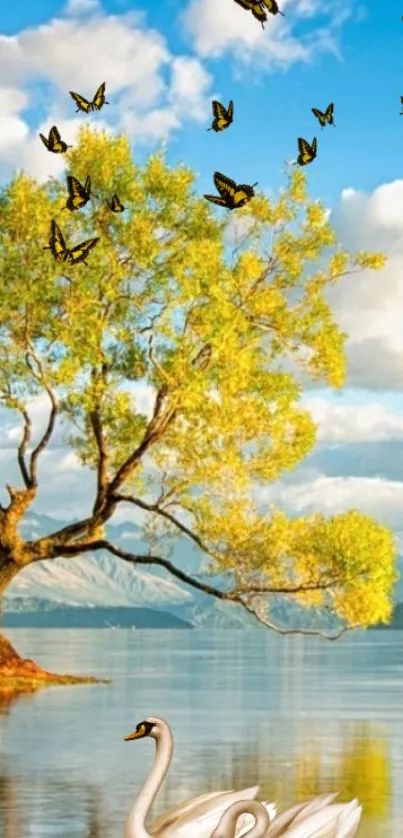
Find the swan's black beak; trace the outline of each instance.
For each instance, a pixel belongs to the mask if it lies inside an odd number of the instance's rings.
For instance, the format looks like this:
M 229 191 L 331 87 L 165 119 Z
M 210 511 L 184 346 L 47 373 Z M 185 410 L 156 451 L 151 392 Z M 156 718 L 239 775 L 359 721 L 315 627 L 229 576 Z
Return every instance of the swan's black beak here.
M 150 735 L 151 731 L 155 725 L 147 721 L 143 721 L 137 725 L 135 730 L 124 738 L 124 741 L 128 741 L 142 738 Z

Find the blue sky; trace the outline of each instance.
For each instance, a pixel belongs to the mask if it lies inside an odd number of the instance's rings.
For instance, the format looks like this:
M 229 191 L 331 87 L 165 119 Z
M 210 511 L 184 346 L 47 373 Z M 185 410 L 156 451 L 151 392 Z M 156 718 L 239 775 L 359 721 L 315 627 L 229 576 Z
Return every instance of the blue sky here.
M 381 249 L 391 256 L 384 271 L 343 280 L 329 295 L 339 323 L 347 333 L 348 377 L 341 394 L 325 388 L 309 388 L 303 397 L 319 425 L 318 444 L 312 455 L 298 470 L 267 491 L 267 497 L 298 513 L 319 509 L 336 512 L 353 505 L 386 521 L 403 539 L 403 475 L 396 473 L 403 439 L 403 179 L 403 117 L 399 116 L 403 82 L 403 38 L 402 7 L 395 1 L 382 8 L 373 0 L 353 5 L 346 0 L 283 0 L 284 17 L 270 18 L 264 33 L 253 17 L 230 0 L 156 0 L 152 3 L 117 0 L 43 0 L 39 5 L 23 0 L 16 5 L 0 4 L 0 104 L 2 115 L 0 142 L 0 179 L 4 184 L 16 167 L 24 168 L 40 180 L 63 171 L 63 161 L 45 151 L 37 135 L 56 122 L 68 142 L 73 141 L 81 120 L 67 92 L 73 88 L 90 98 L 101 81 L 106 81 L 109 106 L 91 117 L 98 126 L 109 125 L 128 132 L 137 161 L 165 140 L 170 163 L 187 162 L 197 173 L 196 187 L 200 193 L 213 191 L 212 174 L 217 168 L 240 182 L 259 182 L 259 187 L 274 194 L 286 183 L 284 164 L 297 156 L 297 137 L 318 138 L 318 157 L 307 170 L 309 191 L 332 211 L 331 220 L 344 247 Z M 66 518 L 79 515 L 93 477 L 86 483 L 59 436 L 42 467 L 45 484 L 36 510 L 60 517 L 60 505 Z M 211 123 L 211 99 L 216 96 L 226 105 L 231 97 L 235 103 L 235 123 L 223 134 L 206 133 Z M 14 478 L 12 443 L 18 436 L 18 420 L 13 415 L 0 420 L 6 436 L 0 459 L 6 479 Z M 336 126 L 321 130 L 310 109 L 314 106 L 323 110 L 333 100 Z M 36 404 L 32 411 L 40 425 L 44 415 L 44 405 Z M 145 410 L 151 394 L 142 392 Z

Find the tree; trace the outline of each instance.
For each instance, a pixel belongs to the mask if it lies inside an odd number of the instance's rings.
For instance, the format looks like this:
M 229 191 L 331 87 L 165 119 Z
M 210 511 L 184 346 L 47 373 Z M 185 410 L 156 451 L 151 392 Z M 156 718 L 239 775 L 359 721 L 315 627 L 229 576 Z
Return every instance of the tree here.
M 3 191 L 0 206 L 0 395 L 2 405 L 22 416 L 21 440 L 16 453 L 22 485 L 7 486 L 7 504 L 0 507 L 0 594 L 26 565 L 105 549 L 131 564 L 159 565 L 181 580 L 220 599 L 238 603 L 271 628 L 270 603 L 274 593 L 334 615 L 340 630 L 389 618 L 391 589 L 396 577 L 394 539 L 386 529 L 357 511 L 331 517 L 288 518 L 277 508 L 263 515 L 254 497 L 258 489 L 294 467 L 314 445 L 315 425 L 300 403 L 299 370 L 338 388 L 344 378 L 344 340 L 324 296 L 327 286 L 350 271 L 384 266 L 383 255 L 340 252 L 321 203 L 308 200 L 305 175 L 295 169 L 277 203 L 259 194 L 245 208 L 217 219 L 208 203 L 194 193 L 194 174 L 183 165 L 170 169 L 161 153 L 150 156 L 143 168 L 133 164 L 127 140 L 83 128 L 77 146 L 65 155 L 70 172 L 82 182 L 91 173 L 93 198 L 85 211 L 61 212 L 66 200 L 65 184 L 51 178 L 44 186 L 20 172 Z M 96 472 L 97 486 L 91 515 L 42 537 L 27 542 L 17 528 L 39 492 L 38 465 L 61 416 L 74 429 L 67 441 L 82 463 Z M 107 541 L 104 526 L 123 503 L 148 512 L 149 554 L 137 556 Z M 188 538 L 209 558 L 211 572 L 222 574 L 219 586 L 182 573 L 157 546 L 160 533 Z M 88 255 L 88 265 L 59 263 L 42 246 L 48 242 L 51 217 L 59 223 L 68 244 L 99 235 L 100 242 Z M 41 394 L 49 399 L 48 423 L 41 440 L 32 445 L 29 400 Z M 154 391 L 153 411 L 149 420 L 139 412 L 133 392 L 133 382 L 146 381 Z M 110 212 L 105 202 L 115 191 L 128 209 L 128 217 Z M 231 248 L 228 242 L 234 217 L 243 233 Z

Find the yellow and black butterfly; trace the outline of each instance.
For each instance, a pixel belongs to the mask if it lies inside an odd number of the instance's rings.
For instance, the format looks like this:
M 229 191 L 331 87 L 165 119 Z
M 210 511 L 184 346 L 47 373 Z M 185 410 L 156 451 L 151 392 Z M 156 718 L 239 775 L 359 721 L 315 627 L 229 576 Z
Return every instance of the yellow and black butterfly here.
M 69 90 L 71 96 L 77 105 L 78 106 L 76 112 L 82 111 L 86 113 L 94 111 L 98 111 L 102 108 L 104 104 L 109 104 L 105 98 L 105 89 L 106 83 L 104 82 L 98 88 L 92 101 L 89 101 L 79 94 Z
M 285 16 L 284 14 L 279 8 L 276 0 L 260 0 L 262 6 L 266 8 L 270 14 L 274 15 L 279 14 L 283 16 Z
M 241 207 L 249 201 L 254 195 L 254 186 L 258 185 L 256 183 L 251 186 L 244 184 L 237 184 L 232 180 L 219 172 L 215 172 L 213 176 L 215 186 L 221 197 L 205 194 L 204 197 L 211 202 L 227 208 L 231 210 Z
M 108 201 L 107 204 L 108 206 L 111 211 L 117 213 L 123 212 L 125 209 L 118 196 L 115 192 L 113 195 L 110 204 Z
M 67 184 L 69 195 L 66 205 L 63 209 L 68 209 L 72 211 L 77 210 L 84 206 L 90 198 L 91 188 L 91 180 L 88 174 L 84 186 L 73 176 L 67 176 Z
M 82 242 L 69 250 L 69 255 L 68 260 L 69 264 L 76 264 L 82 261 L 85 265 L 89 264 L 85 261 L 89 251 L 99 242 L 99 237 L 96 237 Z
M 400 98 L 402 109 L 403 107 L 403 96 L 401 96 Z M 403 115 L 403 109 L 400 113 L 400 115 Z
M 208 131 L 214 130 L 216 132 L 222 131 L 228 127 L 233 122 L 234 106 L 233 100 L 230 100 L 227 110 L 220 102 L 213 100 L 212 105 L 213 114 L 214 118 L 211 126 Z
M 48 137 L 47 139 L 41 132 L 39 135 L 46 148 L 50 151 L 56 153 L 62 153 L 66 152 L 67 148 L 71 148 L 73 146 L 68 145 L 62 140 L 59 131 L 55 125 L 51 127 Z
M 52 254 L 57 261 L 66 261 L 66 255 L 68 252 L 62 232 L 56 222 L 52 218 L 51 223 L 51 230 L 48 245 L 43 247 L 43 249 L 50 249 Z
M 264 24 L 267 20 L 267 15 L 264 9 L 261 4 L 260 0 L 235 0 L 235 2 L 243 8 L 251 11 L 253 16 L 260 22 L 264 29 Z
M 316 138 L 314 138 L 311 145 L 303 138 L 298 138 L 298 145 L 299 155 L 297 159 L 296 163 L 302 166 L 311 163 L 317 154 L 317 142 Z
M 97 243 L 99 238 L 89 239 L 70 249 L 67 248 L 65 242 L 62 232 L 56 222 L 52 218 L 50 236 L 48 245 L 43 247 L 43 249 L 50 249 L 52 254 L 57 261 L 62 262 L 67 262 L 70 264 L 76 264 L 80 262 L 87 264 L 85 260 L 88 253 Z
M 318 120 L 322 128 L 324 127 L 326 123 L 334 125 L 334 115 L 333 117 L 334 109 L 334 104 L 332 103 L 328 105 L 328 106 L 325 112 L 320 111 L 319 109 L 313 108 L 311 109 L 313 113 Z

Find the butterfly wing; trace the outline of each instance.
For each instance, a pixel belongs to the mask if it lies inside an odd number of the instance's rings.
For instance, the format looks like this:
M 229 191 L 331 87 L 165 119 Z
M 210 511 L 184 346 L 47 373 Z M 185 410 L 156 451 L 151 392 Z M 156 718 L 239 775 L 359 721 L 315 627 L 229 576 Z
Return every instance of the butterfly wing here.
M 267 21 L 267 15 L 264 9 L 260 4 L 260 2 L 254 2 L 251 7 L 252 14 L 261 24 L 264 29 L 264 22 Z
M 90 250 L 96 245 L 99 240 L 99 237 L 95 237 L 97 238 L 90 239 L 83 242 L 70 249 L 69 254 L 69 258 L 68 260 L 70 264 L 76 264 L 80 262 L 84 262 Z
M 299 165 L 305 165 L 311 162 L 313 158 L 313 150 L 309 144 L 306 140 L 302 138 L 298 138 L 298 146 L 299 154 L 298 161 Z
M 251 10 L 255 4 L 254 0 L 235 0 L 235 2 L 243 8 L 249 10 Z
M 93 109 L 99 111 L 105 103 L 107 104 L 105 97 L 105 90 L 106 84 L 104 81 L 99 87 L 96 92 L 92 102 Z
M 325 124 L 326 115 L 323 112 L 316 108 L 312 108 L 311 110 L 315 116 L 319 121 L 322 128 Z
M 230 123 L 231 122 L 233 121 L 234 111 L 234 104 L 233 100 L 230 100 L 229 103 L 227 112 Z
M 227 177 L 219 172 L 215 172 L 213 176 L 214 183 L 217 190 L 224 199 L 228 198 L 233 199 L 236 187 L 235 181 Z
M 277 0 L 260 0 L 260 1 L 268 10 L 271 14 L 275 15 L 279 13 L 283 16 L 284 16 L 283 12 L 280 11 L 278 5 Z
M 71 210 L 78 210 L 87 203 L 88 198 L 85 190 L 80 182 L 73 176 L 67 176 L 67 185 L 69 194 L 69 198 L 66 207 Z
M 111 200 L 111 204 L 109 205 L 111 210 L 116 213 L 123 212 L 125 208 L 124 207 L 116 193 L 114 193 Z
M 49 140 L 41 133 L 39 133 L 39 135 L 46 148 L 49 149 Z
M 90 112 L 92 104 L 89 101 L 79 94 L 72 91 L 68 91 L 77 105 L 77 112 L 81 110 L 86 113 Z
M 234 195 L 234 203 L 235 207 L 241 207 L 246 203 L 251 200 L 254 195 L 254 187 L 246 184 L 237 184 Z
M 204 197 L 211 202 L 216 204 L 220 206 L 223 206 L 229 208 L 228 206 L 228 202 L 222 197 L 220 197 L 212 195 L 204 194 Z
M 213 126 L 214 130 L 221 131 L 228 127 L 230 123 L 230 119 L 227 111 L 223 105 L 219 102 L 213 99 L 212 105 L 214 117 Z
M 56 126 L 52 126 L 49 133 L 49 150 L 55 153 L 61 153 L 66 150 L 67 146 L 62 140 L 59 132 Z
M 311 145 L 312 159 L 315 157 L 316 157 L 317 151 L 317 139 L 315 138 L 314 137 Z
M 42 249 L 50 249 L 54 258 L 58 261 L 62 261 L 65 253 L 67 252 L 64 238 L 62 233 L 59 227 L 53 218 L 51 221 L 51 227 L 49 241 L 49 245 Z
M 330 103 L 328 106 L 324 115 L 325 119 L 329 124 L 333 124 L 334 103 Z

